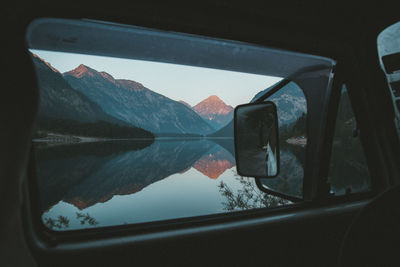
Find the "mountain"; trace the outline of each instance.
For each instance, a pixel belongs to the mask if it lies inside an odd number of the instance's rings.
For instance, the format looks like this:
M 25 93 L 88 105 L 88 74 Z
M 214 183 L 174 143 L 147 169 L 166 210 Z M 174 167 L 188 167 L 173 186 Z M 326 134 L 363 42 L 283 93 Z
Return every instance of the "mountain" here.
M 177 101 L 182 104 L 183 104 L 189 108 L 193 109 L 191 108 L 193 107 L 189 106 L 191 105 L 186 102 L 182 100 Z
M 107 114 L 103 110 L 100 106 L 89 99 L 88 97 L 72 88 L 59 72 L 48 63 L 33 53 L 32 58 L 37 75 L 40 92 L 40 103 L 37 118 L 37 126 L 39 130 L 54 131 L 61 133 L 77 134 L 89 136 L 115 137 L 152 137 L 152 135 L 146 131 L 130 125 Z M 109 132 L 113 132 L 112 136 L 110 136 Z M 103 135 L 100 134 L 108 132 Z
M 232 119 L 228 124 L 217 131 L 207 136 L 214 137 L 234 137 L 234 120 Z
M 33 60 L 37 74 L 40 91 L 39 117 L 47 117 L 61 119 L 75 119 L 84 122 L 94 122 L 98 120 L 111 120 L 112 118 L 103 111 L 100 106 L 93 102 L 87 97 L 81 93 L 74 90 L 56 69 L 52 68 L 50 64 L 33 54 Z
M 302 116 L 302 114 L 307 112 L 307 108 L 306 101 L 305 97 L 301 89 L 295 83 L 291 82 L 283 88 L 274 94 L 268 100 L 273 102 L 277 105 L 278 114 L 279 126 L 288 125 L 293 123 Z M 234 127 L 234 123 L 233 118 L 226 126 L 211 134 L 208 136 L 215 137 L 233 137 Z M 250 102 L 254 102 L 274 86 L 268 88 L 257 93 Z
M 94 102 L 101 106 L 105 112 L 119 119 L 150 131 L 154 133 L 187 133 L 206 134 L 215 130 L 209 125 L 195 112 L 190 108 L 181 103 L 154 92 L 135 81 L 119 79 L 115 79 L 109 74 L 105 72 L 99 72 L 82 64 L 75 69 L 63 74 L 64 78 L 71 84 L 73 88 L 84 94 Z
M 33 53 L 31 53 L 31 55 L 35 61 L 36 61 L 43 63 L 54 72 L 57 73 L 61 73 L 58 70 L 53 67 L 50 63 L 45 61 L 44 59 Z M 36 63 L 38 62 L 36 62 L 34 62 Z
M 199 103 L 192 108 L 206 121 L 217 130 L 221 128 L 227 124 L 232 120 L 233 116 L 233 109 L 231 106 L 227 105 L 216 95 L 212 95 Z
M 268 100 L 273 102 L 277 105 L 279 125 L 286 125 L 295 122 L 303 113 L 307 113 L 307 105 L 305 96 L 301 89 L 293 82 L 291 82 L 274 94 Z M 253 102 L 260 97 L 265 93 L 270 90 L 273 86 L 261 91 L 255 95 L 251 102 Z

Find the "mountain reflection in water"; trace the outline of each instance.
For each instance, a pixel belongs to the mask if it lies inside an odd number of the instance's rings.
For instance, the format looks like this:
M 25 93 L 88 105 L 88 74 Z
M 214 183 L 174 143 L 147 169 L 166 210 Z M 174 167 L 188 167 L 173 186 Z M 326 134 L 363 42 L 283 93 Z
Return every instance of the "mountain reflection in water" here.
M 206 139 L 192 140 L 157 140 L 153 142 L 125 141 L 114 141 L 65 145 L 50 147 L 35 145 L 36 169 L 40 195 L 42 218 L 47 225 L 68 225 L 68 230 L 83 228 L 95 225 L 100 226 L 120 225 L 126 223 L 137 223 L 226 212 L 223 204 L 225 200 L 219 190 L 218 183 L 223 182 L 235 190 L 241 190 L 242 184 L 234 178 L 236 174 L 233 144 L 232 139 L 214 141 Z
M 195 163 L 193 166 L 195 169 L 202 173 L 209 178 L 216 179 L 223 173 L 227 170 L 235 166 L 235 160 L 233 156 L 225 149 L 218 145 L 215 145 L 199 159 Z

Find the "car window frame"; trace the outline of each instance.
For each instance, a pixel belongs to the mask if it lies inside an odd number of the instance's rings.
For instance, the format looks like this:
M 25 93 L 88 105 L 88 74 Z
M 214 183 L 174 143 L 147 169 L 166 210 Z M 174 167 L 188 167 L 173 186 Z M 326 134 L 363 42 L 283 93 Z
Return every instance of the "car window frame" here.
M 116 236 L 135 236 L 145 233 L 155 233 L 175 231 L 181 229 L 185 229 L 190 226 L 202 227 L 206 225 L 217 225 L 230 224 L 239 221 L 251 219 L 274 218 L 283 214 L 290 213 L 302 212 L 307 210 L 316 209 L 326 206 L 337 205 L 352 205 L 349 203 L 363 201 L 374 196 L 373 192 L 354 193 L 350 196 L 343 196 L 323 201 L 319 198 L 309 201 L 304 201 L 284 206 L 269 208 L 263 208 L 252 210 L 237 211 L 229 213 L 215 214 L 209 215 L 167 220 L 155 222 L 149 222 L 137 224 L 112 226 L 98 228 L 63 231 L 54 231 L 45 226 L 38 212 L 31 212 L 37 210 L 40 204 L 39 201 L 29 201 L 29 208 L 26 208 L 26 213 L 28 218 L 32 218 L 30 226 L 34 233 L 35 239 L 40 240 L 52 246 L 62 244 L 66 242 L 80 242 L 84 240 L 95 240 L 101 238 L 112 238 Z M 31 149 L 28 175 L 30 179 L 25 187 L 26 199 L 34 199 L 38 200 L 39 193 L 37 185 L 33 147 Z M 331 95 L 338 91 L 340 94 L 340 90 L 332 90 Z M 276 91 L 267 93 L 267 97 Z M 327 117 L 326 121 L 334 122 Z M 331 103 L 334 98 L 329 98 Z
M 242 211 L 226 214 L 195 217 L 151 223 L 143 223 L 149 226 L 148 228 L 138 228 L 137 226 L 142 224 L 123 226 L 125 225 L 86 230 L 84 234 L 81 230 L 63 232 L 49 231 L 48 227 L 38 224 L 37 220 L 31 224 L 31 228 L 40 241 L 48 242 L 50 244 L 60 244 L 69 241 L 94 240 L 102 237 L 129 236 L 134 236 L 140 233 L 164 232 L 173 231 L 177 229 L 184 229 L 190 226 L 196 225 L 200 226 L 209 225 L 221 225 L 225 223 L 233 223 L 237 221 L 247 220 L 251 218 L 271 218 L 282 213 L 287 213 L 322 207 L 329 205 L 348 204 L 352 202 L 363 201 L 373 196 L 370 192 L 366 194 L 362 193 L 335 199 L 321 201 L 326 192 L 322 188 L 320 179 L 317 179 L 318 183 L 314 184 L 317 188 L 315 192 L 318 192 L 313 200 L 293 205 L 274 208 L 268 208 L 250 211 Z M 332 96 L 328 95 L 327 100 L 328 104 L 324 105 L 324 109 L 328 111 L 326 114 L 324 122 L 321 126 L 322 132 L 321 138 L 318 142 L 318 146 L 322 154 L 330 150 L 326 145 L 329 141 L 329 136 L 328 125 L 331 125 L 334 120 L 330 120 L 331 116 L 337 118 L 330 106 L 334 105 Z M 38 205 L 30 200 L 29 192 L 34 192 L 37 188 L 35 190 L 35 177 L 27 182 L 29 183 L 25 186 L 28 202 L 25 208 L 25 214 L 30 214 L 28 218 L 34 217 L 29 210 Z M 33 155 L 32 150 L 28 175 L 31 179 L 34 175 Z M 332 81 L 332 89 L 331 93 L 339 90 L 334 89 L 338 84 L 336 77 Z M 322 164 L 319 172 L 323 172 L 324 167 Z M 31 197 L 37 199 L 36 195 Z M 323 175 L 317 176 L 322 177 Z

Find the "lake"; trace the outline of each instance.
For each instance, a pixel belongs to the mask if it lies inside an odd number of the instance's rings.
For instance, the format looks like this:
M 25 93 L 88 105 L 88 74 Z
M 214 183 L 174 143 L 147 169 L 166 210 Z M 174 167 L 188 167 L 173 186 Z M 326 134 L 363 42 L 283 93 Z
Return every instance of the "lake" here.
M 166 139 L 151 141 L 109 141 L 86 143 L 54 145 L 34 144 L 36 161 L 36 170 L 40 195 L 40 211 L 44 223 L 53 230 L 69 230 L 158 221 L 179 218 L 224 213 L 233 211 L 275 206 L 290 203 L 274 196 L 267 196 L 256 187 L 253 179 L 238 176 L 236 172 L 233 139 Z M 281 169 L 296 171 L 294 175 L 284 171 L 285 188 L 293 194 L 301 194 L 303 173 L 302 164 L 291 150 L 291 145 L 281 149 Z

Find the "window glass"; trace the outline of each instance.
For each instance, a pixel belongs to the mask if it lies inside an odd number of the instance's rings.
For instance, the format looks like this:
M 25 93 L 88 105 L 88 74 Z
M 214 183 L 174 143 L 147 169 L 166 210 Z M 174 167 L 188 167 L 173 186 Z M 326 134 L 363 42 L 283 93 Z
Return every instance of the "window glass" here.
M 221 213 L 231 211 L 275 206 L 290 203 L 282 199 L 262 193 L 255 184 L 254 179 L 241 177 L 236 174 L 233 135 L 233 110 L 236 105 L 250 102 L 264 88 L 279 81 L 280 78 L 171 64 L 36 50 L 31 50 L 40 88 L 40 104 L 33 141 L 42 220 L 47 227 L 54 230 L 67 230 L 148 222 Z M 295 90 L 281 93 L 278 105 L 283 111 L 279 111 L 282 125 L 289 125 L 297 134 L 286 139 L 282 160 L 291 167 L 284 172 L 290 181 L 295 180 L 294 192 L 301 191 L 301 183 L 296 175 L 303 175 L 296 150 L 301 150 L 306 136 L 294 125 L 304 117 L 305 99 Z
M 290 82 L 280 90 L 270 96 L 267 100 L 275 103 L 277 107 L 279 126 L 280 160 L 280 173 L 275 179 L 262 179 L 262 184 L 273 191 L 294 197 L 303 198 L 303 184 L 305 161 L 305 156 L 307 141 L 306 129 L 307 111 L 307 103 L 306 98 L 301 88 L 294 82 Z
M 333 141 L 331 159 L 328 180 L 330 184 L 332 194 L 337 195 L 342 195 L 348 193 L 355 193 L 370 190 L 371 184 L 371 180 L 359 136 L 356 129 L 357 129 L 356 121 L 352 110 L 350 100 L 345 86 L 343 86 L 341 94 L 336 123 L 335 133 Z

